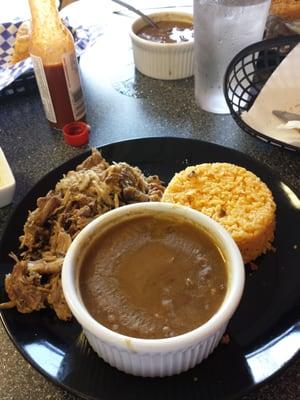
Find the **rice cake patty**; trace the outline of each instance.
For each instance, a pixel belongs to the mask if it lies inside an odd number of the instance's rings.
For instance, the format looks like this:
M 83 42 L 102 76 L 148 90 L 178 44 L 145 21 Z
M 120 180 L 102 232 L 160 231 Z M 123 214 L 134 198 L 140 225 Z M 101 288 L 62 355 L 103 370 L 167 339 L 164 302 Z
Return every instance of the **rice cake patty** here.
M 253 260 L 272 247 L 271 243 L 274 238 L 276 206 L 271 192 L 265 184 L 256 175 L 242 167 L 227 163 L 205 163 L 188 167 L 174 176 L 165 191 L 161 201 L 176 203 L 191 207 L 202 212 L 222 224 L 231 235 L 239 247 L 245 263 Z

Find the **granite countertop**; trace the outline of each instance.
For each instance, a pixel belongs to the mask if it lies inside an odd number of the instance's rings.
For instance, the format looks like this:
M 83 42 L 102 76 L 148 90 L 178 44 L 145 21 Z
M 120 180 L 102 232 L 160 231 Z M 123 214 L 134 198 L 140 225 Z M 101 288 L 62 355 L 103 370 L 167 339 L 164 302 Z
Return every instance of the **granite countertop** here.
M 276 175 L 299 195 L 300 191 L 299 173 L 300 169 L 300 159 L 299 154 L 270 145 L 246 134 L 238 127 L 229 115 L 215 115 L 201 111 L 195 104 L 193 89 L 193 78 L 177 81 L 161 81 L 148 78 L 134 70 L 129 42 L 126 35 L 115 42 L 119 44 L 113 47 L 108 38 L 110 30 L 104 35 L 82 57 L 80 63 L 88 113 L 87 117 L 92 128 L 89 145 L 76 149 L 65 144 L 61 134 L 50 129 L 46 121 L 38 92 L 0 101 L 0 144 L 7 157 L 16 178 L 17 185 L 13 204 L 0 210 L 0 237 L 17 204 L 28 190 L 45 174 L 65 161 L 93 146 L 99 146 L 108 143 L 131 138 L 154 136 L 172 136 L 199 139 L 229 147 L 240 151 L 270 167 Z M 5 400 L 37 399 L 70 400 L 77 398 L 48 381 L 25 361 L 11 342 L 2 324 L 0 324 L 0 399 Z M 271 381 L 247 396 L 243 400 L 298 400 L 300 396 L 300 361 L 299 356 L 285 370 L 280 372 Z M 126 18 L 118 17 L 117 24 L 128 23 Z

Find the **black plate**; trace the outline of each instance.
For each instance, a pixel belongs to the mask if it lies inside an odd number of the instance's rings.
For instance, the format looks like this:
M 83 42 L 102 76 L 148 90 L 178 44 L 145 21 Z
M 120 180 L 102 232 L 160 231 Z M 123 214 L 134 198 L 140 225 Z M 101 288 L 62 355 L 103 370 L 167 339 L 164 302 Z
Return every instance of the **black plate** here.
M 16 346 L 28 361 L 47 378 L 73 393 L 89 399 L 157 399 L 200 399 L 205 400 L 234 399 L 254 388 L 277 372 L 296 356 L 299 351 L 300 315 L 300 249 L 299 236 L 300 218 L 299 199 L 293 191 L 272 174 L 270 170 L 239 152 L 216 145 L 194 140 L 171 138 L 151 138 L 131 140 L 102 147 L 103 155 L 110 161 L 125 161 L 141 167 L 145 174 L 159 174 L 167 183 L 175 172 L 195 163 L 219 161 L 235 163 L 251 170 L 265 181 L 272 191 L 277 205 L 276 252 L 269 252 L 257 260 L 258 270 L 253 272 L 247 267 L 246 287 L 241 303 L 228 328 L 231 339 L 228 345 L 219 345 L 212 355 L 200 365 L 183 374 L 168 378 L 149 379 L 133 377 L 114 369 L 96 356 L 87 343 L 78 324 L 74 321 L 67 323 L 59 321 L 51 310 L 45 310 L 27 315 L 22 315 L 13 310 L 2 311 L 1 316 L 7 331 Z M 61 178 L 62 174 L 73 168 L 85 158 L 86 154 L 72 159 L 48 174 L 29 192 L 13 214 L 4 234 L 0 249 L 1 269 L 1 300 L 6 299 L 3 284 L 4 274 L 11 270 L 12 263 L 7 254 L 12 250 L 17 252 L 18 240 L 29 210 L 35 209 L 36 198 L 46 193 Z

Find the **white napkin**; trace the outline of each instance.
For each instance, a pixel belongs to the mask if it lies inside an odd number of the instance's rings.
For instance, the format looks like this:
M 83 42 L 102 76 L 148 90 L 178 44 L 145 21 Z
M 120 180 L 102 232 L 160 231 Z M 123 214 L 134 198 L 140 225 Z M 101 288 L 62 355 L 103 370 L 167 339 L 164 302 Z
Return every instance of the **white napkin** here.
M 241 116 L 244 121 L 251 127 L 257 131 L 285 143 L 300 147 L 300 131 L 284 124 L 277 117 L 272 114 L 272 110 L 280 110 L 300 114 L 300 44 L 298 44 L 281 63 L 273 73 L 257 97 L 253 105 L 248 112 L 243 112 Z

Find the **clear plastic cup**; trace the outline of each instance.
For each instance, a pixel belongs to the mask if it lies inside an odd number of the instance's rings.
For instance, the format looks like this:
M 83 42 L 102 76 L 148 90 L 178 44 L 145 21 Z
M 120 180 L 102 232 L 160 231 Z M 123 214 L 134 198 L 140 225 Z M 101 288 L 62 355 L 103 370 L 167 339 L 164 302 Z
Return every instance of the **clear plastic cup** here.
M 223 91 L 223 82 L 226 69 L 229 63 L 236 54 L 249 45 L 262 39 L 270 6 L 271 0 L 194 0 L 194 26 L 195 78 L 195 95 L 196 103 L 204 110 L 215 113 L 224 114 L 229 113 Z

